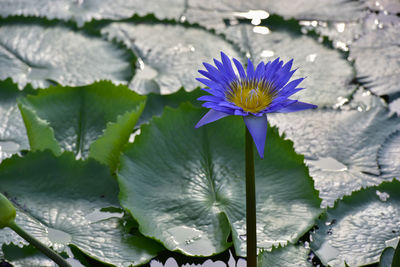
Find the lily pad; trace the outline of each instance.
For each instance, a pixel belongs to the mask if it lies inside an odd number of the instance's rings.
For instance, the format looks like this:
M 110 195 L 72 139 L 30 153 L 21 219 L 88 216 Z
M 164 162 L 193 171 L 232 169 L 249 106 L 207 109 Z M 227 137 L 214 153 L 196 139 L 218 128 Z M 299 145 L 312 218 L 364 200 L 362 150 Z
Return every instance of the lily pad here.
M 130 79 L 132 71 L 130 64 L 130 53 L 109 42 L 80 33 L 60 24 L 52 27 L 25 23 L 4 24 L 0 28 L 0 79 L 11 77 L 22 89 L 27 83 L 31 83 L 34 88 L 45 88 L 55 83 L 72 86 L 89 84 L 101 79 L 111 80 L 116 83 L 125 83 Z
M 378 31 L 371 32 L 363 36 L 353 43 L 350 49 L 350 57 L 355 60 L 355 66 L 357 73 L 358 79 L 368 87 L 373 92 L 378 95 L 396 94 L 400 92 L 400 63 L 398 60 L 398 55 L 400 52 L 400 23 L 393 26 L 389 26 Z
M 64 87 L 58 86 L 44 90 L 40 90 L 36 96 L 28 96 L 19 100 L 19 106 L 27 128 L 31 150 L 51 149 L 54 153 L 59 154 L 63 151 L 73 151 L 77 158 L 86 158 L 90 156 L 115 169 L 118 163 L 120 151 L 127 141 L 144 107 L 146 97 L 137 95 L 125 86 L 116 86 L 109 82 L 99 82 L 88 86 L 80 87 Z
M 310 250 L 300 246 L 291 245 L 284 247 L 273 248 L 271 252 L 264 251 L 258 255 L 258 266 L 261 267 L 279 266 L 292 267 L 313 267 L 312 263 L 308 261 L 308 255 L 310 252 Z
M 227 38 L 238 45 L 244 53 L 248 54 L 255 62 L 272 60 L 279 56 L 285 61 L 294 58 L 294 66 L 299 68 L 293 77 L 306 77 L 302 84 L 306 89 L 299 92 L 293 97 L 321 106 L 333 106 L 339 102 L 342 97 L 348 97 L 354 90 L 354 86 L 349 83 L 354 77 L 352 68 L 339 52 L 327 48 L 307 36 L 293 35 L 287 32 L 272 32 L 267 28 L 263 26 L 254 26 L 239 24 L 240 25 L 229 27 L 225 32 Z
M 394 25 L 399 24 L 400 20 L 399 16 L 388 14 L 383 12 L 373 13 L 368 12 L 368 15 L 363 18 L 359 21 L 319 21 L 300 21 L 300 25 L 302 25 L 302 32 L 306 33 L 310 31 L 314 31 L 321 36 L 329 37 L 327 38 L 332 41 L 332 45 L 336 48 L 344 51 L 348 51 L 353 42 L 365 34 L 385 28 Z
M 311 247 L 323 264 L 335 267 L 338 266 L 345 266 L 344 261 L 350 266 L 358 266 L 370 264 L 378 262 L 382 251 L 387 247 L 396 247 L 399 238 L 400 228 L 400 182 L 396 180 L 389 182 L 385 182 L 376 187 L 371 187 L 354 193 L 350 196 L 346 197 L 336 203 L 334 208 L 328 209 L 325 215 L 318 222 L 318 230 L 312 235 L 313 239 Z
M 276 1 L 272 0 L 228 1 L 229 0 L 219 1 L 205 0 L 203 1 L 188 1 L 188 7 L 184 14 L 184 18 L 191 23 L 197 23 L 208 28 L 221 29 L 226 25 L 225 21 L 231 21 L 232 24 L 235 24 L 237 19 L 242 18 L 255 19 L 251 22 L 254 24 L 260 24 L 260 20 L 268 17 L 270 13 L 279 15 L 286 19 L 309 20 L 332 21 L 355 21 L 366 15 L 366 5 L 361 1 L 335 0 L 314 0 L 308 1 L 294 0 L 286 0 Z
M 36 0 L 32 1 L 28 0 L 2 0 L 3 7 L 0 11 L 0 16 L 5 17 L 19 15 L 44 17 L 51 19 L 73 20 L 80 26 L 89 21 L 96 19 L 96 20 L 107 19 L 117 20 L 131 17 L 135 14 L 142 16 L 152 13 L 159 19 L 178 19 L 184 9 L 184 0 L 149 0 L 145 1 L 135 0 L 105 0 L 99 1 L 95 0 L 75 1 L 62 0 L 55 2 L 48 0 Z
M 161 95 L 153 93 L 148 94 L 147 97 L 146 105 L 144 109 L 142 114 L 139 119 L 138 125 L 141 125 L 142 123 L 149 122 L 153 116 L 160 116 L 166 106 L 176 108 L 183 102 L 189 102 L 194 105 L 200 107 L 202 103 L 196 99 L 205 94 L 203 90 L 197 89 L 190 92 L 186 92 L 183 88 L 177 92 L 173 94 L 167 95 Z
M 106 35 L 108 39 L 115 39 L 123 43 L 135 53 L 138 58 L 138 68 L 134 77 L 128 86 L 133 90 L 141 94 L 146 94 L 151 92 L 162 94 L 170 94 L 176 92 L 183 86 L 187 91 L 191 91 L 202 85 L 195 80 L 198 70 L 203 68 L 202 63 L 210 60 L 210 58 L 219 58 L 221 50 L 233 57 L 240 58 L 240 56 L 231 44 L 219 37 L 199 28 L 190 28 L 178 25 L 118 23 L 116 22 L 102 29 L 102 34 Z
M 395 249 L 392 247 L 388 247 L 384 249 L 382 253 L 379 262 L 379 266 L 377 267 L 391 267 L 394 254 L 395 253 Z
M 11 82 L 11 78 L 4 81 L 0 81 L 0 161 L 11 156 L 12 155 L 18 153 L 22 150 L 29 149 L 29 142 L 24 124 L 16 102 L 16 98 L 25 94 L 29 91 L 32 92 L 29 87 L 24 91 L 18 90 L 17 86 Z
M 397 100 L 392 101 L 389 105 L 390 110 L 397 113 L 399 117 L 400 115 L 400 98 L 395 99 Z
M 382 176 L 387 177 L 387 179 L 396 178 L 400 179 L 400 129 L 392 134 L 387 138 L 382 146 L 379 151 L 378 156 L 378 163 L 381 169 Z
M 204 113 L 205 109 L 196 109 L 188 104 L 182 104 L 178 110 L 166 108 L 161 118 L 154 117 L 150 124 L 141 125 L 141 134 L 137 136 L 134 143 L 126 147 L 121 158 L 121 164 L 117 174 L 120 187 L 120 202 L 138 220 L 140 232 L 147 236 L 160 240 L 169 250 L 177 250 L 185 254 L 206 256 L 218 253 L 229 247 L 228 237 L 231 231 L 236 253 L 241 256 L 245 255 L 246 238 L 245 219 L 244 140 L 245 127 L 242 119 L 238 116 L 231 116 L 207 126 L 194 130 L 194 126 Z M 296 241 L 313 226 L 314 220 L 321 212 L 318 194 L 313 187 L 313 183 L 303 162 L 303 157 L 294 153 L 291 142 L 283 140 L 272 127 L 268 134 L 265 157 L 262 161 L 257 157 L 255 164 L 257 199 L 257 225 L 258 247 L 265 248 Z
M 30 153 L 23 158 L 15 156 L 4 161 L 0 167 L 0 192 L 4 193 L 18 207 L 16 223 L 45 244 L 60 252 L 64 251 L 68 245 L 74 245 L 89 256 L 112 265 L 121 266 L 137 265 L 148 261 L 161 249 L 158 244 L 138 234 L 133 235 L 126 230 L 120 213 L 101 212 L 102 208 L 113 207 L 118 207 L 118 186 L 106 167 L 92 160 L 86 161 L 75 161 L 73 153 L 65 153 L 58 158 L 48 151 L 42 152 Z M 22 239 L 9 229 L 2 229 L 0 233 L 0 243 L 27 244 Z M 107 218 L 100 218 L 95 215 L 100 212 L 109 214 Z
M 21 248 L 13 244 L 3 245 L 2 249 L 7 256 L 3 257 L 15 267 L 33 266 L 48 267 L 57 267 L 58 265 L 53 261 L 49 258 L 36 249 L 31 245 L 24 246 Z M 84 265 L 76 265 L 80 267 Z M 70 260 L 72 259 L 67 259 Z
M 271 114 L 268 119 L 272 125 L 276 126 L 293 141 L 296 152 L 303 154 L 310 169 L 310 173 L 314 180 L 316 189 L 320 191 L 320 196 L 323 200 L 323 206 L 332 206 L 335 200 L 363 187 L 377 185 L 386 180 L 391 179 L 380 175 L 377 159 L 379 149 L 389 135 L 400 128 L 400 119 L 381 105 L 377 105 L 369 110 L 343 110 L 321 109 L 288 114 Z
M 373 0 L 370 0 L 366 1 L 367 6 L 372 10 L 377 11 L 385 11 L 389 13 L 397 14 L 400 13 L 400 2 L 396 0 L 378 0 L 380 1 Z

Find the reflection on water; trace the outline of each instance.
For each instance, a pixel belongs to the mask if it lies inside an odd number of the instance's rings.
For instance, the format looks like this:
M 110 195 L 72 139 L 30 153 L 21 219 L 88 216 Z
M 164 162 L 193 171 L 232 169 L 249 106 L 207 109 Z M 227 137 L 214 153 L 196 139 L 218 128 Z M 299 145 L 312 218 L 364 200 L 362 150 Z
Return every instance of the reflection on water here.
M 184 247 L 185 254 L 192 255 L 200 254 L 205 255 L 209 255 L 213 253 L 213 249 L 214 245 L 213 243 L 202 231 L 184 226 L 178 226 L 167 230 L 172 238 L 173 236 L 173 241 L 177 247 Z
M 18 152 L 20 148 L 20 145 L 14 142 L 10 141 L 0 141 L 0 152 L 4 152 L 8 153 L 13 154 Z
M 66 245 L 70 243 L 72 239 L 71 235 L 63 231 L 56 229 L 52 228 L 48 228 L 48 236 L 49 240 L 53 243 L 56 243 Z
M 339 250 L 333 247 L 327 242 L 326 242 L 322 244 L 322 245 L 316 252 L 316 253 L 323 262 L 328 262 L 336 258 L 339 254 Z
M 347 166 L 333 158 L 329 157 L 322 157 L 317 160 L 309 160 L 309 163 L 318 168 L 322 170 L 329 171 L 345 171 L 348 169 Z
M 385 192 L 381 192 L 378 190 L 376 190 L 376 194 L 379 198 L 381 201 L 386 202 L 387 200 L 390 196 L 389 194 Z
M 250 10 L 247 12 L 235 12 L 234 15 L 238 17 L 249 19 L 251 19 L 251 24 L 255 25 L 259 25 L 260 24 L 262 19 L 266 19 L 269 17 L 269 13 L 263 10 Z

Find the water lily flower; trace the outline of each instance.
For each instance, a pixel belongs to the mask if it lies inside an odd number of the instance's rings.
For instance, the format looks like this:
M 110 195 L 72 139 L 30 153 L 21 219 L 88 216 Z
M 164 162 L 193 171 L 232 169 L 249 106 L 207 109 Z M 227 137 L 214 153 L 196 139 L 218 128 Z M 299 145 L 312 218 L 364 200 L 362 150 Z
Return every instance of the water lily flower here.
M 232 59 L 237 69 L 237 75 L 234 70 L 231 61 L 228 56 L 221 52 L 222 63 L 214 58 L 215 67 L 207 63 L 202 63 L 207 71 L 199 69 L 199 73 L 207 78 L 197 78 L 197 80 L 209 87 L 202 89 L 212 95 L 201 96 L 198 100 L 206 102 L 201 105 L 211 109 L 201 119 L 195 127 L 197 128 L 227 116 L 232 115 L 242 116 L 246 126 L 250 133 L 253 139 L 260 157 L 263 158 L 264 149 L 267 132 L 267 113 L 273 113 L 277 112 L 284 113 L 316 108 L 316 105 L 311 104 L 289 99 L 290 96 L 304 88 L 297 87 L 304 78 L 299 78 L 290 82 L 289 81 L 295 70 L 291 70 L 293 62 L 293 59 L 285 64 L 278 58 L 265 64 L 261 61 L 255 69 L 249 58 L 246 73 L 241 63 L 237 59 Z

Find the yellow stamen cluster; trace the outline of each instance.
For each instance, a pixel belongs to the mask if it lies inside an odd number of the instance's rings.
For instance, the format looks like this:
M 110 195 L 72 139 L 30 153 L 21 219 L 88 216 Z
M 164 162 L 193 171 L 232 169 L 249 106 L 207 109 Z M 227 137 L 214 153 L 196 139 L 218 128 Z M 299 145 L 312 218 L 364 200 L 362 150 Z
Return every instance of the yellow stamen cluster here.
M 243 80 L 239 79 L 230 83 L 230 87 L 226 92 L 226 99 L 230 102 L 243 109 L 243 111 L 248 112 L 256 113 L 268 107 L 272 101 L 276 97 L 276 93 L 274 90 L 274 85 L 264 80 L 260 81 L 256 79 L 245 79 Z

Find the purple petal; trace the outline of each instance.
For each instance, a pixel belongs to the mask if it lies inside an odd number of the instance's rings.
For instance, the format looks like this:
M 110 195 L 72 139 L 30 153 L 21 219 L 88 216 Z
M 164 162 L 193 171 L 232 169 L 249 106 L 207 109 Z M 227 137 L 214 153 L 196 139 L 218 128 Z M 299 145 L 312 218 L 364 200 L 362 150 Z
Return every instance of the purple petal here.
M 278 93 L 278 97 L 276 98 L 281 98 L 286 99 L 299 91 L 303 90 L 304 89 L 306 88 L 294 88 L 296 89 L 292 89 L 291 91 L 283 92 L 285 93 L 280 92 Z
M 267 132 L 267 125 L 268 125 L 266 116 L 259 117 L 253 116 L 245 116 L 243 117 L 247 128 L 252 136 L 258 152 L 261 158 L 263 158 L 266 138 Z
M 221 62 L 216 59 L 213 59 L 214 63 L 217 67 L 219 71 L 223 71 L 224 70 L 223 65 Z
M 237 60 L 233 58 L 233 61 L 238 71 L 241 78 L 242 79 L 244 80 L 246 77 L 246 75 L 243 67 L 241 63 Z
M 202 88 L 200 89 L 212 95 L 223 98 L 225 97 L 225 94 L 222 92 L 217 90 L 205 88 Z
M 229 76 L 231 79 L 235 79 L 236 77 L 236 75 L 233 69 L 231 61 L 227 55 L 222 52 L 221 53 L 221 59 L 223 63 L 225 70 L 225 71 Z
M 265 111 L 268 113 L 279 112 L 279 110 L 280 110 L 288 106 L 297 102 L 297 100 L 287 99 L 285 99 L 270 105 Z
M 277 89 L 278 87 L 279 89 L 283 87 L 290 79 L 296 70 L 292 70 L 294 71 L 289 71 L 280 73 L 279 79 L 277 84 L 276 82 Z
M 198 72 L 207 78 L 216 82 L 220 80 L 219 79 L 217 75 L 216 77 L 215 73 L 213 74 L 212 74 L 209 72 L 202 70 L 198 70 Z
M 248 112 L 246 112 L 240 109 L 235 109 L 233 115 L 243 116 L 247 116 L 248 114 Z
M 219 106 L 230 108 L 235 110 L 236 109 L 241 109 L 241 108 L 237 106 L 232 103 L 225 101 L 218 104 L 221 105 Z
M 274 76 L 277 70 L 283 65 L 283 61 L 280 61 L 280 58 L 278 57 L 270 64 L 268 70 L 266 68 L 266 74 L 265 79 L 269 81 L 273 81 Z
M 254 77 L 254 68 L 253 64 L 250 59 L 248 59 L 247 72 L 247 76 L 249 79 L 253 79 Z
M 230 108 L 224 107 L 219 105 L 219 103 L 207 102 L 206 102 L 202 104 L 203 107 L 213 109 L 213 110 L 225 113 L 232 115 L 234 114 L 234 110 Z
M 196 99 L 199 101 L 207 101 L 212 102 L 219 103 L 224 100 L 219 97 L 214 96 L 210 95 L 204 95 Z
M 222 86 L 218 83 L 214 81 L 203 78 L 196 78 L 196 80 L 202 83 L 211 89 L 216 90 L 223 92 L 224 90 Z
M 198 128 L 204 125 L 215 121 L 222 118 L 231 115 L 226 113 L 213 110 L 214 109 L 212 109 L 207 112 L 196 125 L 195 128 Z
M 283 88 L 281 90 L 279 93 L 279 95 L 285 95 L 292 90 L 296 88 L 296 86 L 300 84 L 304 79 L 305 78 L 301 78 L 294 80 L 289 83 Z
M 255 73 L 255 77 L 256 79 L 260 79 L 262 74 L 263 74 L 264 68 L 264 63 L 262 62 L 260 62 L 256 68 Z
M 315 105 L 303 102 L 298 101 L 285 107 L 276 111 L 277 112 L 282 113 L 286 113 L 299 111 L 309 109 L 314 109 L 318 107 Z

